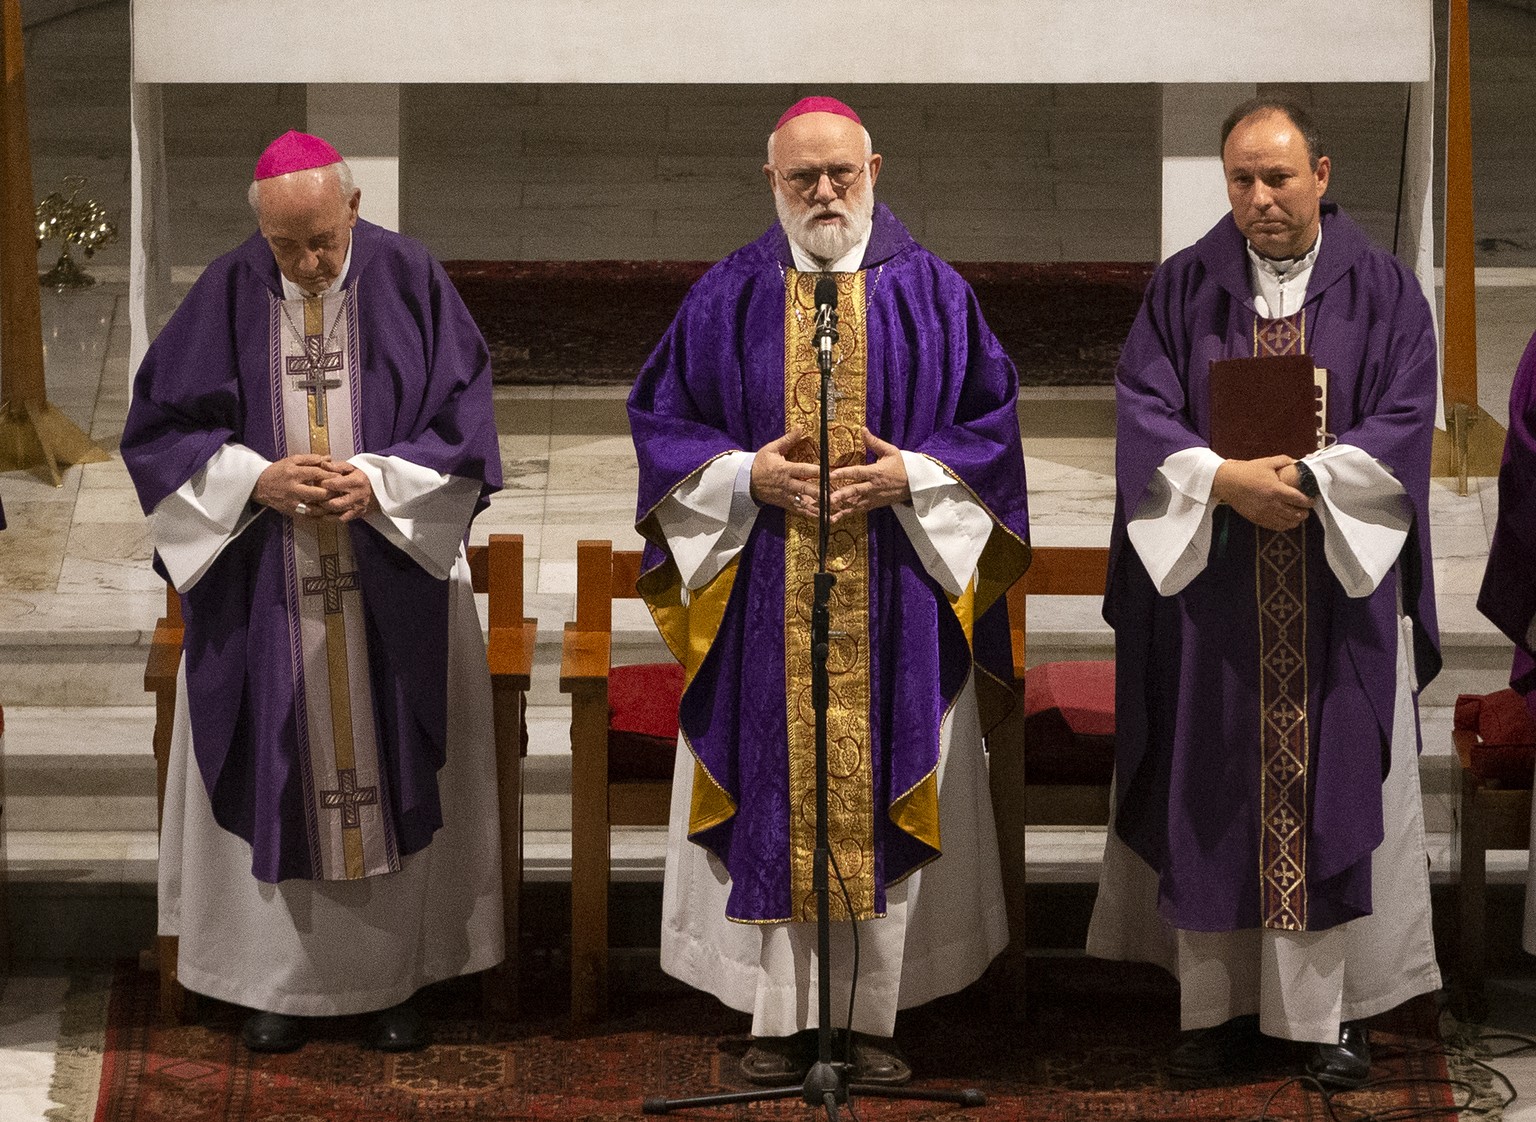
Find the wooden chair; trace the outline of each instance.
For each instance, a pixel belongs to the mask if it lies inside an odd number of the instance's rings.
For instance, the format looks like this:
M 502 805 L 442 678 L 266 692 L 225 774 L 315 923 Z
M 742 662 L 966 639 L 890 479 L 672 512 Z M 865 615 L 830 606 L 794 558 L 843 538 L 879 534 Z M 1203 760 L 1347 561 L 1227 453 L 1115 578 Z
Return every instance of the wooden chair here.
M 1494 849 L 1525 850 L 1529 847 L 1532 806 L 1531 771 L 1524 768 L 1523 783 L 1518 779 L 1493 777 L 1473 759 L 1480 742 L 1476 729 L 1456 727 L 1452 734 L 1460 769 L 1459 882 L 1457 888 L 1456 982 L 1452 990 L 1456 1012 L 1462 1019 L 1481 1020 L 1486 1014 L 1485 982 L 1487 958 L 1486 925 L 1487 852 Z
M 612 601 L 635 597 L 641 554 L 636 551 L 614 551 L 610 541 L 586 540 L 577 543 L 577 618 L 565 627 L 560 689 L 572 696 L 571 1010 L 573 1022 L 584 1023 L 606 1017 L 608 1002 L 610 832 L 616 826 L 663 826 L 667 825 L 677 738 L 676 713 L 682 687 L 682 669 L 673 662 L 613 667 L 612 662 Z M 652 715 L 649 726 L 633 728 L 627 719 L 632 702 L 640 702 Z
M 1027 670 L 1027 602 L 1030 595 L 1104 595 L 1108 562 L 1107 548 L 1036 546 L 1029 569 L 1008 591 L 1008 610 L 1017 698 L 1014 709 L 988 736 L 989 773 L 1011 939 L 999 967 L 997 981 L 1003 997 L 1015 1011 L 1022 1013 L 1024 989 L 1026 826 L 1103 826 L 1109 821 L 1113 752 L 1113 662 L 1104 660 L 1047 664 Z M 1071 685 L 1086 696 L 1087 704 L 1078 708 L 1051 709 L 1048 684 L 1052 677 L 1077 679 Z M 1032 694 L 1030 674 L 1036 687 L 1047 696 Z
M 519 912 L 522 860 L 521 801 L 521 760 L 526 753 L 525 700 L 531 674 L 538 620 L 523 617 L 523 543 L 521 535 L 491 535 L 488 546 L 470 546 L 468 557 L 474 591 L 488 595 L 489 630 L 487 660 L 492 682 L 494 726 L 501 819 L 502 868 L 506 954 L 505 962 L 484 976 L 483 993 L 488 1011 L 508 1017 L 517 1011 Z M 146 667 L 145 690 L 155 695 L 156 710 L 153 746 L 157 767 L 157 790 L 162 818 L 183 630 L 179 596 L 168 586 L 166 616 L 157 622 Z M 157 948 L 161 1014 L 177 1021 L 187 1016 L 190 994 L 179 985 L 176 972 L 177 938 L 159 935 Z

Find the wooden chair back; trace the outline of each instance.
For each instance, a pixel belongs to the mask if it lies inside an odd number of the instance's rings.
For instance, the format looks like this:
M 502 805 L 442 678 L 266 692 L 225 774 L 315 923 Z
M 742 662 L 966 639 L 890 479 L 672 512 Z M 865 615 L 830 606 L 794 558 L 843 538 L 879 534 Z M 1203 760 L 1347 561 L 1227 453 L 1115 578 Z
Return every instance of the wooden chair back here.
M 988 736 L 989 778 L 1003 875 L 1005 901 L 1011 933 L 1010 943 L 994 970 L 994 988 L 1001 1008 L 1022 1019 L 1026 1006 L 1025 961 L 1025 900 L 1028 827 L 1051 826 L 1083 827 L 1104 826 L 1109 816 L 1109 784 L 1062 786 L 1030 783 L 1026 763 L 1023 699 L 1028 649 L 1028 598 L 1033 595 L 1103 595 L 1108 567 L 1108 548 L 1035 546 L 1029 570 L 1007 591 L 1008 613 L 1014 668 L 1016 700 L 1013 710 Z
M 661 780 L 617 780 L 610 772 L 608 687 L 613 653 L 613 601 L 639 597 L 636 588 L 641 562 L 640 551 L 615 551 L 610 540 L 583 540 L 577 544 L 577 587 L 576 618 L 565 627 L 560 688 L 571 695 L 572 799 L 571 883 L 572 901 L 572 1020 L 581 1024 L 605 1018 L 608 1004 L 609 894 L 611 871 L 611 830 L 617 826 L 666 826 L 672 785 Z

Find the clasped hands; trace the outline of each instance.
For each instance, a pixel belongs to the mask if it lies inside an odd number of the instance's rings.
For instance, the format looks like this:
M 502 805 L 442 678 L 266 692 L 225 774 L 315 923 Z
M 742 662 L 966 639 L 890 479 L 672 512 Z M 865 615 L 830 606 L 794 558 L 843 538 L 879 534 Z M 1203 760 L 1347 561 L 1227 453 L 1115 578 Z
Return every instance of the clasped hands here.
M 288 516 L 345 522 L 363 517 L 375 507 L 375 498 L 367 475 L 353 464 L 314 454 L 300 454 L 286 457 L 273 463 L 260 474 L 252 491 L 252 500 Z
M 756 454 L 751 471 L 751 493 L 756 502 L 778 506 L 792 513 L 811 518 L 819 517 L 819 469 L 815 444 L 798 428 L 765 445 Z M 909 500 L 910 490 L 904 461 L 900 449 L 874 436 L 866 427 L 859 431 L 865 446 L 876 458 L 870 463 L 840 467 L 830 471 L 830 522 L 835 523 L 844 518 Z
M 1315 502 L 1297 488 L 1301 478 L 1290 456 L 1279 455 L 1250 460 L 1226 460 L 1217 469 L 1212 486 L 1212 497 L 1229 504 L 1240 515 L 1259 526 L 1274 531 L 1290 530 L 1304 523 Z

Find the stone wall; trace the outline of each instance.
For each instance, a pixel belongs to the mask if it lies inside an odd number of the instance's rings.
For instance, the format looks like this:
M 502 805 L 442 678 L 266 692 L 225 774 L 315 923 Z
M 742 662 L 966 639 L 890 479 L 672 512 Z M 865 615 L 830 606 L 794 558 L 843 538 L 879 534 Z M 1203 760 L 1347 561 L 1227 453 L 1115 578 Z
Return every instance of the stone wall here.
M 755 236 L 773 217 L 761 170 L 765 135 L 782 108 L 809 89 L 781 85 L 649 86 L 595 85 L 409 86 L 402 88 L 402 221 L 440 256 L 513 259 L 714 258 Z M 974 260 L 1149 260 L 1157 253 L 1159 92 L 1152 85 L 996 86 L 874 85 L 834 89 L 862 111 L 886 160 L 878 191 L 925 242 L 947 257 Z M 89 175 L 91 194 L 127 221 L 127 3 L 27 0 L 28 85 L 36 188 L 41 197 L 67 173 Z M 252 231 L 244 192 L 256 153 L 271 136 L 304 123 L 305 90 L 293 85 L 186 85 L 164 88 L 171 260 L 178 265 L 201 265 Z M 1536 210 L 1528 202 L 1536 118 L 1529 110 L 1536 69 L 1536 18 L 1512 1 L 1472 0 L 1478 263 L 1536 265 Z M 1328 85 L 1292 91 L 1316 105 L 1335 157 L 1334 196 L 1389 246 L 1396 200 L 1405 92 L 1402 86 Z M 124 238 L 97 259 L 100 264 L 126 264 Z M 79 6 L 68 19 L 40 19 Z
M 402 88 L 401 223 L 443 259 L 715 259 L 754 237 L 773 220 L 771 198 L 761 171 L 767 134 L 781 110 L 807 90 L 781 86 L 433 85 Z M 957 261 L 1153 260 L 1159 229 L 1158 89 L 1147 85 L 892 86 L 836 89 L 860 111 L 885 159 L 877 194 L 937 253 Z M 304 90 L 296 86 L 172 86 L 165 89 L 167 164 L 172 207 L 172 259 L 179 264 L 204 261 L 250 232 L 251 220 L 242 198 L 250 164 L 266 138 L 303 123 Z M 1404 93 L 1401 87 L 1354 85 L 1294 89 L 1324 117 L 1335 153 L 1335 197 L 1389 243 L 1396 197 Z
M 500 87 L 409 86 L 402 91 L 402 223 L 444 257 L 715 259 L 758 234 L 774 217 L 761 169 L 765 137 L 782 108 L 809 90 L 755 85 L 705 87 L 587 85 Z M 877 193 L 933 250 L 953 260 L 1150 260 L 1156 257 L 1159 225 L 1158 90 L 1146 85 L 859 86 L 834 91 L 859 110 L 885 159 Z M 1379 234 L 1391 237 L 1404 99 L 1401 87 L 1330 86 L 1295 90 L 1333 124 L 1341 170 L 1335 195 Z

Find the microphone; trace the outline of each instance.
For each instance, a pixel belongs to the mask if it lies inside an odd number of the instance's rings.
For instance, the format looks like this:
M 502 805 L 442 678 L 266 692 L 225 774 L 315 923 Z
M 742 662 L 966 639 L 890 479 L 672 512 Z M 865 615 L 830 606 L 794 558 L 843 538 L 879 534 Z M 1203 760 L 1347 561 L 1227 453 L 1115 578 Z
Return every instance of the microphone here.
M 830 370 L 832 362 L 832 347 L 838 341 L 836 308 L 838 299 L 836 283 L 830 276 L 822 275 L 815 285 L 814 300 L 816 308 L 814 333 L 813 337 L 818 354 L 818 361 L 823 371 Z

